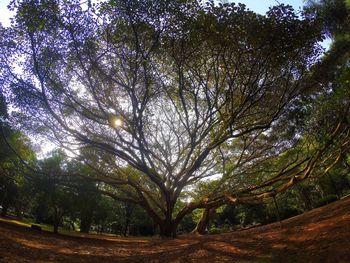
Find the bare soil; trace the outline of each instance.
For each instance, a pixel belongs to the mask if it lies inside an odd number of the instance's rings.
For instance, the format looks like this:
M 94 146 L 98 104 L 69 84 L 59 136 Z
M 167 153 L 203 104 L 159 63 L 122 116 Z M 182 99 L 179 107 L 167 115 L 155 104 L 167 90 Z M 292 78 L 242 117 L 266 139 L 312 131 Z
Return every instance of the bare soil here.
M 341 262 L 345 263 L 350 262 L 350 197 L 283 221 L 282 226 L 278 223 L 223 234 L 202 236 L 181 236 L 175 239 L 147 238 L 124 238 L 105 236 L 98 236 L 91 235 L 84 237 L 79 237 L 63 235 L 57 235 L 47 232 L 34 230 L 22 226 L 0 222 L 0 262 L 97 262 L 101 263 L 108 262 L 284 262 Z

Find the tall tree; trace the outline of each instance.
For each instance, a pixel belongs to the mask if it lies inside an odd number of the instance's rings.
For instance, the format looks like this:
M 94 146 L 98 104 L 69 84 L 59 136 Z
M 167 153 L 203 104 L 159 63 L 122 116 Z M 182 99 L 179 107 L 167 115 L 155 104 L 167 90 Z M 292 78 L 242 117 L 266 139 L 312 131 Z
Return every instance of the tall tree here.
M 39 132 L 60 144 L 81 159 L 89 153 L 94 158 L 83 161 L 95 168 L 99 175 L 97 179 L 105 182 L 105 191 L 115 198 L 141 205 L 159 227 L 161 235 L 174 235 L 181 219 L 196 208 L 207 207 L 212 200 L 204 197 L 196 202 L 184 203 L 174 212 L 183 189 L 214 174 L 222 174 L 222 148 L 231 147 L 230 154 L 238 157 L 234 166 L 251 162 L 252 155 L 246 154 L 247 146 L 262 143 L 266 137 L 273 141 L 271 130 L 287 121 L 284 117 L 292 109 L 292 105 L 307 88 L 302 84 L 310 66 L 316 61 L 320 51 L 316 43 L 322 38 L 318 24 L 312 17 L 299 19 L 291 7 L 282 5 L 270 9 L 265 17 L 246 10 L 244 5 L 204 3 L 197 1 L 136 1 L 114 0 L 96 5 L 84 5 L 76 0 L 61 1 L 47 0 L 40 1 L 23 0 L 16 6 L 17 16 L 11 28 L 1 29 L 1 69 L 4 74 L 1 85 L 10 91 L 17 108 L 21 110 L 22 123 L 27 129 Z M 263 147 L 260 156 L 271 151 L 271 147 Z M 279 151 L 277 146 L 271 142 L 272 147 Z

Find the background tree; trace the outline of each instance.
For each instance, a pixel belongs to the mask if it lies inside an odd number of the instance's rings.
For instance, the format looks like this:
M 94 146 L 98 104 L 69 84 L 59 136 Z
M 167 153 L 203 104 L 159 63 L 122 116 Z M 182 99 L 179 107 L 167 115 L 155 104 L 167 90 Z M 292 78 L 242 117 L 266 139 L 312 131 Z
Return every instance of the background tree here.
M 73 191 L 62 184 L 64 174 L 65 176 L 66 163 L 64 163 L 65 157 L 63 153 L 58 151 L 53 153 L 51 157 L 45 159 L 39 162 L 39 166 L 42 173 L 38 175 L 34 178 L 35 189 L 37 190 L 36 196 L 38 205 L 35 210 L 38 222 L 43 221 L 46 223 L 52 223 L 54 233 L 58 233 L 58 227 L 62 224 L 63 216 L 74 211 L 75 207 L 74 208 L 75 195 Z
M 0 92 L 0 200 L 2 208 L 1 214 L 5 216 L 9 208 L 11 207 L 15 209 L 17 214 L 21 215 L 23 206 L 30 201 L 25 199 L 24 197 L 25 179 L 32 173 L 25 164 L 28 163 L 33 163 L 35 156 L 29 145 L 29 139 L 24 136 L 21 132 L 12 128 L 9 122 L 9 116 L 7 110 L 7 105 L 4 96 Z M 22 195 L 22 200 L 19 195 Z

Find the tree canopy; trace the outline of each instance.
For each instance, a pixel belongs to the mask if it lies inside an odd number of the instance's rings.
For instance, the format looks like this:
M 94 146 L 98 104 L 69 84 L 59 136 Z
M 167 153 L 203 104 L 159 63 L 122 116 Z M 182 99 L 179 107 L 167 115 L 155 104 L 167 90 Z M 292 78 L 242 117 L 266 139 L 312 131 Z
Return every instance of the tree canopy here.
M 343 155 L 343 148 L 349 147 L 348 134 L 348 119 L 339 118 L 339 111 L 332 122 L 322 117 L 329 125 L 318 127 L 316 120 L 303 130 L 298 121 L 306 100 L 314 101 L 320 94 L 321 85 L 312 78 L 322 51 L 318 43 L 323 39 L 323 24 L 313 15 L 298 17 L 290 6 L 282 5 L 273 7 L 263 16 L 248 10 L 244 5 L 204 3 L 200 1 L 135 1 L 113 0 L 96 4 L 84 4 L 77 0 L 58 1 L 52 0 L 24 0 L 11 5 L 17 12 L 13 25 L 8 28 L 1 28 L 1 88 L 6 91 L 17 111 L 17 119 L 27 131 L 46 136 L 94 171 L 90 178 L 104 183 L 102 191 L 116 199 L 131 202 L 142 206 L 160 229 L 160 234 L 169 236 L 176 233 L 176 227 L 184 216 L 197 208 L 210 208 L 240 199 L 252 201 L 275 194 L 306 178 L 315 169 L 326 170 L 338 160 L 331 147 Z M 220 178 L 217 187 L 207 189 L 208 193 L 184 201 L 183 194 L 205 179 L 213 177 Z M 324 137 L 309 139 L 304 136 L 305 131 L 316 128 L 320 131 L 324 129 Z M 343 105 L 341 114 L 350 112 L 348 96 Z M 324 164 L 323 168 L 317 164 L 321 159 Z

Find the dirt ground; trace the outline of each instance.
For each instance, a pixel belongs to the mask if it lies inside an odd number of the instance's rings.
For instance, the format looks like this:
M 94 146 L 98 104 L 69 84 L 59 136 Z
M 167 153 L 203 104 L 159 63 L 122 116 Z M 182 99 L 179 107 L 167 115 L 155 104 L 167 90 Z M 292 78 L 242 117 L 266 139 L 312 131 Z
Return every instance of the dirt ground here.
M 224 234 L 201 236 L 181 236 L 176 239 L 167 239 L 153 238 L 149 239 L 135 238 L 115 238 L 106 236 L 98 238 L 89 236 L 89 238 L 60 235 L 55 235 L 51 233 L 38 231 L 12 224 L 0 222 L 0 262 L 97 262 L 101 263 L 108 262 L 284 262 L 341 262 L 345 263 L 350 262 L 350 197 L 283 221 L 281 226 L 277 223 L 245 230 L 232 232 Z

